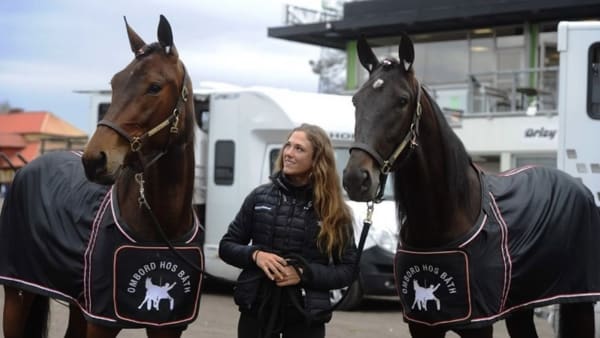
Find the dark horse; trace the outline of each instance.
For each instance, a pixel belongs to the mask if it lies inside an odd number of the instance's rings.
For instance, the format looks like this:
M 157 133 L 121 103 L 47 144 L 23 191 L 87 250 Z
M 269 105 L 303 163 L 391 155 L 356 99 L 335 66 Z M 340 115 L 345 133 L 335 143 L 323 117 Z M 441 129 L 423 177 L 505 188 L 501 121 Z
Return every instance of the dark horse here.
M 447 331 L 453 330 L 462 337 L 492 337 L 492 323 L 505 317 L 510 337 L 536 337 L 532 307 L 561 302 L 560 315 L 562 337 L 594 337 L 593 302 L 600 297 L 600 249 L 596 242 L 600 237 L 600 217 L 591 193 L 579 182 L 561 171 L 538 167 L 524 167 L 497 175 L 489 175 L 474 166 L 462 143 L 450 127 L 436 103 L 416 79 L 413 72 L 414 48 L 409 38 L 404 33 L 399 48 L 399 60 L 387 59 L 380 62 L 363 38 L 357 44 L 360 62 L 370 73 L 369 78 L 352 98 L 356 108 L 355 143 L 343 174 L 344 186 L 351 199 L 359 201 L 377 201 L 388 173 L 393 173 L 394 190 L 398 213 L 401 217 L 399 246 L 395 261 L 396 287 L 402 303 L 404 316 L 414 337 L 444 337 Z
M 131 49 L 135 55 L 134 60 L 112 78 L 112 104 L 82 154 L 70 152 L 56 152 L 45 154 L 30 163 L 18 172 L 3 207 L 0 228 L 0 283 L 5 284 L 4 338 L 43 336 L 48 309 L 48 297 L 68 301 L 70 309 L 69 322 L 66 337 L 115 337 L 122 328 L 145 328 L 149 337 L 180 337 L 187 324 L 195 320 L 198 312 L 203 257 L 199 241 L 201 229 L 192 210 L 192 193 L 194 177 L 194 114 L 191 81 L 174 45 L 171 27 L 162 15 L 158 27 L 158 41 L 148 45 L 126 24 Z

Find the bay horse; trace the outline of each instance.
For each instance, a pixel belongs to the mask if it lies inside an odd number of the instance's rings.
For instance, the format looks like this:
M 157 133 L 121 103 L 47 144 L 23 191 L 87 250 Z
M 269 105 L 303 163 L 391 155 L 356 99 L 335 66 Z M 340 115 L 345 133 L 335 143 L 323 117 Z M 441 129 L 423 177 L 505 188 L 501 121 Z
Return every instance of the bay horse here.
M 463 144 L 448 124 L 439 107 L 415 76 L 412 65 L 415 60 L 413 43 L 406 34 L 402 34 L 397 58 L 378 60 L 364 38 L 358 39 L 357 50 L 360 62 L 369 73 L 369 78 L 352 97 L 355 108 L 355 141 L 343 175 L 344 187 L 351 199 L 372 204 L 380 198 L 388 173 L 393 175 L 394 196 L 399 217 L 400 236 L 394 267 L 396 286 L 402 305 L 404 318 L 413 337 L 442 338 L 450 329 L 463 337 L 492 337 L 492 323 L 504 318 L 510 337 L 537 337 L 533 316 L 533 307 L 560 302 L 560 337 L 594 337 L 593 302 L 600 298 L 600 247 L 596 242 L 600 237 L 600 215 L 589 190 L 574 178 L 556 169 L 529 166 L 494 175 L 483 172 L 472 161 Z
M 83 153 L 53 152 L 42 155 L 18 171 L 3 207 L 0 223 L 0 281 L 5 287 L 3 330 L 5 338 L 45 336 L 48 313 L 48 297 L 69 302 L 70 313 L 66 337 L 115 337 L 122 328 L 145 328 L 149 337 L 179 337 L 198 312 L 204 260 L 200 240 L 202 230 L 191 207 L 194 177 L 194 112 L 191 81 L 174 45 L 171 26 L 162 14 L 158 26 L 158 42 L 147 45 L 125 21 L 129 43 L 136 58 L 112 78 L 112 102 L 105 116 L 98 124 Z

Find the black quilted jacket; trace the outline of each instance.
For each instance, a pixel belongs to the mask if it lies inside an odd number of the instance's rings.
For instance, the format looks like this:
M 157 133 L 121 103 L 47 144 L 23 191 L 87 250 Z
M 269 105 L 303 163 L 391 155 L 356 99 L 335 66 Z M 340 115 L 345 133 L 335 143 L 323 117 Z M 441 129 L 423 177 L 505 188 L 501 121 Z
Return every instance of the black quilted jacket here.
M 221 258 L 227 263 L 243 269 L 239 277 L 234 296 L 235 302 L 242 309 L 249 309 L 260 301 L 259 290 L 266 283 L 271 283 L 253 261 L 251 255 L 257 249 L 275 253 L 283 257 L 292 254 L 300 255 L 308 263 L 309 273 L 305 272 L 300 286 L 303 290 L 305 310 L 314 313 L 330 309 L 329 298 L 329 290 L 348 286 L 352 283 L 353 271 L 357 255 L 357 250 L 353 240 L 348 245 L 341 258 L 334 255 L 331 259 L 317 248 L 316 241 L 320 225 L 312 205 L 312 186 L 296 187 L 290 184 L 282 173 L 276 173 L 271 179 L 271 183 L 264 184 L 254 189 L 246 198 L 241 208 L 220 243 L 219 252 Z

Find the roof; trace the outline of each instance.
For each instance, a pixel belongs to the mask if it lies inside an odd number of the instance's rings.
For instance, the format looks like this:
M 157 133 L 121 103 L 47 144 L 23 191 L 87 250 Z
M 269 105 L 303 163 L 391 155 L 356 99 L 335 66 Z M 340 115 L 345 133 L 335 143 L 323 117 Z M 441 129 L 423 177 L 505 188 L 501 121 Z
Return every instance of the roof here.
M 25 147 L 26 143 L 25 138 L 21 135 L 16 133 L 12 133 L 0 132 L 0 148 L 21 148 Z
M 419 34 L 509 25 L 521 25 L 525 22 L 557 22 L 563 20 L 574 20 L 591 19 L 591 13 L 600 13 L 600 0 L 462 0 L 422 0 L 418 1 L 396 0 L 370 0 L 344 3 L 344 15 L 341 20 L 268 28 L 268 36 L 287 40 L 340 49 L 345 49 L 348 42 L 356 40 L 361 35 L 370 38 L 397 36 L 401 30 L 411 34 Z
M 255 118 L 267 116 L 270 120 L 256 124 L 265 130 L 270 130 L 278 128 L 282 128 L 288 131 L 293 127 L 299 125 L 304 122 L 318 125 L 330 133 L 344 133 L 352 136 L 354 129 L 354 107 L 351 96 L 297 91 L 287 89 L 257 86 L 249 87 L 235 87 L 213 90 L 208 89 L 196 90 L 194 94 L 213 94 L 217 95 L 229 93 L 236 95 L 247 95 L 247 97 L 253 97 L 262 105 L 245 108 L 253 112 Z
M 16 149 L 2 149 L 1 153 L 7 157 L 1 156 L 0 159 L 0 169 L 5 168 L 11 168 L 11 165 L 17 168 L 19 168 L 23 166 L 34 159 L 40 154 L 41 142 L 39 141 L 36 141 L 29 143 L 22 148 Z M 5 162 L 7 158 L 10 163 Z
M 86 136 L 86 133 L 77 128 L 49 112 L 43 111 L 39 111 L 37 112 L 26 112 L 18 113 L 0 114 L 0 133 L 27 134 L 41 134 L 67 136 Z

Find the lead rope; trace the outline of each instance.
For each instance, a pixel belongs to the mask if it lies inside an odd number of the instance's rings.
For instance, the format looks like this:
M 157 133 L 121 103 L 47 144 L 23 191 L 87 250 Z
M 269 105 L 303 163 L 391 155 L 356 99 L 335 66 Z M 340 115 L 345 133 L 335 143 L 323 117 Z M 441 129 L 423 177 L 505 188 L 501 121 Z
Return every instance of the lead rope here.
M 313 313 L 308 312 L 300 302 L 295 292 L 296 288 L 290 287 L 279 288 L 272 284 L 259 306 L 259 322 L 264 323 L 265 319 L 264 311 L 266 306 L 270 306 L 271 310 L 268 315 L 264 329 L 261 325 L 257 336 L 263 338 L 268 338 L 280 330 L 282 325 L 281 318 L 284 314 L 281 302 L 281 294 L 284 289 L 288 293 L 288 298 L 296 309 L 303 314 L 308 324 L 325 316 L 336 310 L 342 304 L 344 299 L 348 296 L 354 283 L 353 282 L 346 292 L 338 302 L 329 309 Z M 366 218 L 363 221 L 363 227 L 361 233 L 357 250 L 357 256 L 353 267 L 352 280 L 356 280 L 358 276 L 361 256 L 368 232 L 372 224 L 372 217 L 375 201 L 368 201 Z M 291 254 L 285 256 L 296 270 L 299 276 L 310 273 L 310 269 L 304 269 L 302 273 L 299 268 L 308 266 L 308 262 L 301 256 L 296 254 Z M 242 282 L 248 282 L 256 278 L 251 278 Z
M 353 282 L 339 301 L 329 309 L 314 313 L 307 312 L 303 305 L 300 304 L 293 292 L 292 288 L 285 288 L 288 292 L 290 300 L 297 310 L 303 314 L 309 323 L 317 319 L 321 316 L 327 315 L 336 310 L 343 302 L 343 301 L 350 293 L 351 288 L 355 285 L 354 282 L 358 277 L 360 260 L 369 230 L 372 224 L 372 218 L 375 201 L 367 201 L 367 211 L 365 219 L 363 221 L 363 226 L 359 240 L 359 243 L 357 249 L 357 255 L 353 270 L 352 278 Z M 308 263 L 301 257 L 294 255 L 294 259 L 300 264 L 294 265 L 300 276 L 301 274 L 299 270 L 298 270 L 301 265 L 308 265 Z M 305 272 L 310 270 L 304 269 Z
M 156 230 L 161 238 L 167 245 L 170 250 L 179 258 L 181 259 L 191 267 L 196 270 L 200 273 L 203 273 L 203 269 L 198 265 L 194 262 L 190 261 L 187 257 L 183 256 L 172 244 L 170 240 L 167 237 L 158 220 L 152 210 L 145 196 L 144 191 L 144 185 L 143 172 L 139 172 L 134 175 L 135 180 L 139 185 L 139 193 L 138 202 L 140 207 L 144 206 L 150 215 Z

